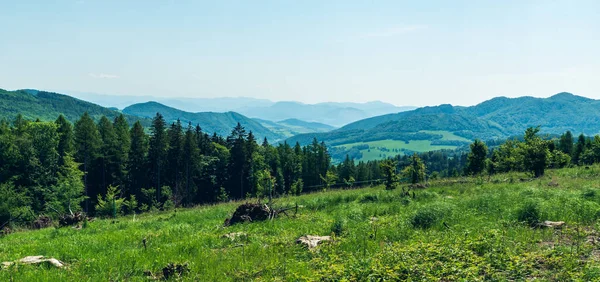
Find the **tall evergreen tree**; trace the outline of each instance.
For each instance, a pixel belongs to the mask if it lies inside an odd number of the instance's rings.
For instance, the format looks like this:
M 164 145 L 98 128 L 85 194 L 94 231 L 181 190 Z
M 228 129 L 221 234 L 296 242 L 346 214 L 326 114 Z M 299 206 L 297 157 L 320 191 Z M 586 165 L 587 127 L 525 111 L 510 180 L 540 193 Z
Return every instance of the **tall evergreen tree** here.
M 115 151 L 114 160 L 113 160 L 116 165 L 115 170 L 115 174 L 114 185 L 119 186 L 122 193 L 127 194 L 131 194 L 128 190 L 127 179 L 128 178 L 127 165 L 129 158 L 129 152 L 131 145 L 131 139 L 129 130 L 129 126 L 123 114 L 121 114 L 114 119 L 113 125 L 116 137 L 116 146 Z
M 183 168 L 184 158 L 184 139 L 182 126 L 180 120 L 175 121 L 177 122 L 172 123 L 167 132 L 168 140 L 167 164 L 166 171 L 165 183 L 173 189 L 176 206 L 180 204 L 183 198 L 185 192 L 182 188 L 182 182 L 184 179 L 184 172 Z
M 240 199 L 244 198 L 247 191 L 245 185 L 246 180 L 244 179 L 248 172 L 247 163 L 248 163 L 247 148 L 246 142 L 247 134 L 244 128 L 239 122 L 228 137 L 227 140 L 230 150 L 229 169 L 229 179 L 228 192 L 236 198 Z
M 585 134 L 580 134 L 579 136 L 573 152 L 572 159 L 573 163 L 577 165 L 581 164 L 580 160 L 581 156 L 585 150 L 586 144 L 586 139 L 584 135 Z
M 140 122 L 136 121 L 130 131 L 130 135 L 131 143 L 129 151 L 129 159 L 127 163 L 129 191 L 129 195 L 135 195 L 137 199 L 142 199 L 142 193 L 141 189 L 147 187 L 144 185 L 151 184 L 147 179 L 146 159 L 148 152 L 148 139 Z
M 82 115 L 82 116 L 75 124 L 74 128 L 75 136 L 75 145 L 76 149 L 75 160 L 83 165 L 82 166 L 84 177 L 84 182 L 86 201 L 84 211 L 89 212 L 90 204 L 90 198 L 95 199 L 97 196 L 97 191 L 90 190 L 91 186 L 88 180 L 90 170 L 95 163 L 98 156 L 101 143 L 100 135 L 94 122 L 87 112 Z
M 470 145 L 470 152 L 467 157 L 467 163 L 466 172 L 469 174 L 477 175 L 481 173 L 485 170 L 487 152 L 488 150 L 486 144 L 481 141 L 477 139 Z
M 117 171 L 119 168 L 120 164 L 115 160 L 119 146 L 116 134 L 112 123 L 106 116 L 102 116 L 98 123 L 98 131 L 100 135 L 102 143 L 99 153 L 98 163 L 101 175 L 100 176 L 99 190 L 102 195 L 106 194 L 107 188 L 110 185 L 114 185 L 116 177 Z
M 168 149 L 168 137 L 165 130 L 166 128 L 166 123 L 163 116 L 159 113 L 153 118 L 150 130 L 151 134 L 149 143 L 148 160 L 150 171 L 150 175 L 152 179 L 152 184 L 156 190 L 156 200 L 161 201 L 163 179 L 165 172 L 165 167 Z
M 73 155 L 75 150 L 74 137 L 73 127 L 69 121 L 61 114 L 55 122 L 57 126 L 57 130 L 59 138 L 59 142 L 57 150 L 60 158 L 60 164 L 62 165 L 64 162 L 64 157 L 67 155 Z

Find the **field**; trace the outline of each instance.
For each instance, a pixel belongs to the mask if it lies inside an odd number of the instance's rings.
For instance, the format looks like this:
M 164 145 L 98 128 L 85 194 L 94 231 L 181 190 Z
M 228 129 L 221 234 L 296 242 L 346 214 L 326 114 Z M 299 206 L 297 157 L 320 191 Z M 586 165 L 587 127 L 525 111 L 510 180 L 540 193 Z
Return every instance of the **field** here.
M 366 161 L 383 159 L 400 154 L 404 154 L 405 150 L 416 152 L 424 152 L 445 149 L 456 149 L 458 146 L 446 145 L 432 145 L 432 141 L 428 140 L 410 140 L 408 143 L 400 140 L 391 140 L 383 140 L 345 144 L 336 146 L 337 147 L 343 147 L 347 149 L 357 146 L 363 146 L 367 145 L 369 149 L 361 149 L 362 158 L 356 158 L 356 161 Z M 424 133 L 437 134 L 444 136 L 439 140 L 446 141 L 458 141 L 471 142 L 471 141 L 447 131 L 420 131 Z
M 506 174 L 480 178 L 448 179 L 430 183 L 428 188 L 416 190 L 407 197 L 403 197 L 401 189 L 386 191 L 380 186 L 360 189 L 331 191 L 277 199 L 277 207 L 300 205 L 297 216 L 282 216 L 273 220 L 222 227 L 224 219 L 230 215 L 239 203 L 231 203 L 94 221 L 81 230 L 53 227 L 40 230 L 15 232 L 0 238 L 0 261 L 13 261 L 28 255 L 42 255 L 56 258 L 67 263 L 68 269 L 57 269 L 47 266 L 13 266 L 0 270 L 0 281 L 148 281 L 147 271 L 157 274 L 169 263 L 188 263 L 190 271 L 180 279 L 187 281 L 223 281 L 244 280 L 267 281 L 360 281 L 377 280 L 448 281 L 465 280 L 518 281 L 540 279 L 544 281 L 598 281 L 600 277 L 600 227 L 597 220 L 600 216 L 600 166 L 573 168 L 548 171 L 545 177 L 531 180 L 526 174 Z M 309 250 L 295 243 L 297 237 L 308 235 L 333 235 L 333 242 L 322 244 L 315 250 Z M 544 229 L 530 227 L 543 220 L 566 221 L 563 229 Z M 243 232 L 247 235 L 231 240 L 222 236 L 232 232 Z M 147 242 L 147 250 L 142 244 L 144 238 Z

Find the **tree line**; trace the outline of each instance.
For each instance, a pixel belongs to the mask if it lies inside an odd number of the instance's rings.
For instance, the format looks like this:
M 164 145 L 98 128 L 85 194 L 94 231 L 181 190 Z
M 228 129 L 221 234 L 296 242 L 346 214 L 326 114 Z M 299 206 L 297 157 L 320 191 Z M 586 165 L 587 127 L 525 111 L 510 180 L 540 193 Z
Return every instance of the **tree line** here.
M 316 191 L 332 187 L 351 187 L 376 183 L 387 183 L 389 188 L 401 181 L 416 183 L 432 178 L 514 171 L 529 171 L 535 176 L 542 176 L 545 168 L 557 168 L 569 165 L 589 164 L 600 161 L 600 137 L 588 138 L 582 135 L 574 143 L 572 134 L 567 132 L 557 139 L 545 140 L 538 135 L 539 128 L 528 128 L 522 140 L 509 140 L 490 150 L 483 141 L 475 140 L 468 153 L 445 150 L 398 156 L 384 160 L 355 162 L 349 155 L 340 164 L 332 164 L 327 145 L 315 139 L 308 145 L 270 144 L 266 139 L 259 141 L 239 123 L 226 137 L 205 133 L 199 125 L 183 125 L 179 120 L 168 124 L 158 112 L 147 129 L 137 122 L 130 126 L 122 114 L 111 120 L 103 116 L 96 123 L 86 112 L 73 125 L 62 114 L 54 122 L 28 121 L 19 115 L 13 121 L 0 120 L 0 219 L 0 223 L 12 218 L 32 219 L 40 214 L 58 215 L 73 210 L 82 210 L 91 214 L 102 215 L 118 212 L 134 212 L 193 205 L 253 197 L 263 197 Z
M 86 112 L 73 125 L 61 115 L 55 122 L 28 121 L 19 115 L 12 121 L 0 121 L 0 217 L 1 223 L 17 214 L 24 218 L 31 218 L 38 214 L 58 214 L 73 210 L 82 210 L 92 214 L 101 214 L 117 205 L 119 211 L 142 211 L 192 205 L 237 199 L 309 192 L 318 189 L 330 181 L 333 174 L 331 160 L 326 145 L 315 140 L 307 146 L 283 144 L 272 145 L 265 139 L 259 144 L 252 132 L 248 132 L 238 123 L 227 137 L 204 133 L 199 125 L 183 124 L 179 121 L 168 124 L 160 113 L 155 116 L 150 127 L 145 129 L 138 121 L 130 127 L 123 114 L 111 120 L 103 116 L 96 123 Z M 363 165 L 359 165 L 360 179 L 373 178 L 372 168 L 366 173 Z

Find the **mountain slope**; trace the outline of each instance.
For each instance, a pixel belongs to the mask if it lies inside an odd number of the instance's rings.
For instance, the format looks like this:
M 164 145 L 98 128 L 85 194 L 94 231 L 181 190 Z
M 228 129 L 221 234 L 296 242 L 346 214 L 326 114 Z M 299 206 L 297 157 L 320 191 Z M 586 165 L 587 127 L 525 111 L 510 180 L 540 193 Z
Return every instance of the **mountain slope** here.
M 413 108 L 409 107 L 399 107 L 381 102 L 357 103 L 330 103 L 308 104 L 286 101 L 288 102 L 279 102 L 267 107 L 247 107 L 239 109 L 238 112 L 250 117 L 276 121 L 276 120 L 295 119 L 312 122 L 317 122 L 337 126 L 342 126 L 355 121 L 386 113 L 394 113 Z
M 288 139 L 290 143 L 298 141 L 306 144 L 315 136 L 331 145 L 389 139 L 394 140 L 404 140 L 408 138 L 412 140 L 439 140 L 439 135 L 423 131 L 446 131 L 471 140 L 475 138 L 484 139 L 504 138 L 521 134 L 528 127 L 540 125 L 542 133 L 559 134 L 569 130 L 575 133 L 595 134 L 600 132 L 600 101 L 578 96 L 568 93 L 560 93 L 548 98 L 525 97 L 515 98 L 498 97 L 470 107 L 462 107 L 447 105 L 443 105 L 432 107 L 425 107 L 395 114 L 390 114 L 369 118 L 352 123 L 331 132 L 316 135 L 304 134 Z
M 277 141 L 283 138 L 284 136 L 271 131 L 258 122 L 238 113 L 232 112 L 219 113 L 209 112 L 201 112 L 195 113 L 182 111 L 156 102 L 146 102 L 132 105 L 123 109 L 123 112 L 131 115 L 149 118 L 153 118 L 158 111 L 163 115 L 166 121 L 171 122 L 180 119 L 184 125 L 190 122 L 194 125 L 199 124 L 204 132 L 211 133 L 215 132 L 220 135 L 225 136 L 229 135 L 238 122 L 245 127 L 246 131 L 252 131 L 256 138 L 261 139 L 265 137 L 270 141 Z
M 335 129 L 336 128 L 329 125 L 315 122 L 308 122 L 296 119 L 289 119 L 277 122 L 262 119 L 254 118 L 254 120 L 258 122 L 262 125 L 270 130 L 287 138 L 300 134 L 309 133 L 314 133 L 327 132 Z
M 79 119 L 85 111 L 97 121 L 103 114 L 109 118 L 112 119 L 119 115 L 119 111 L 112 110 L 89 102 L 84 101 L 65 95 L 56 93 L 33 90 L 25 90 L 9 91 L 0 89 L 0 118 L 12 119 L 19 114 L 23 114 L 24 118 L 33 120 L 39 118 L 40 120 L 49 121 L 55 120 L 62 113 L 69 121 L 74 122 Z M 137 120 L 141 120 L 144 125 L 150 125 L 149 120 L 126 115 L 127 120 L 131 123 Z

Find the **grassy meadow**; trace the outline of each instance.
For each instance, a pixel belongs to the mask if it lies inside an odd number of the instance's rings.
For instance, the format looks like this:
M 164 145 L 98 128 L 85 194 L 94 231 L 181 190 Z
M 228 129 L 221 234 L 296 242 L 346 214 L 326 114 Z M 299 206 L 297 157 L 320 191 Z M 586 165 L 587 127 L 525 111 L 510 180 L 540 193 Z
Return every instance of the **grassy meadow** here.
M 526 174 L 503 174 L 490 177 L 446 179 L 430 183 L 429 188 L 416 190 L 407 197 L 402 197 L 402 189 L 387 191 L 381 186 L 360 189 L 328 191 L 295 197 L 278 198 L 275 202 L 276 207 L 300 205 L 298 215 L 288 217 L 284 215 L 271 221 L 249 223 L 223 227 L 223 222 L 240 203 L 231 203 L 93 221 L 80 230 L 54 227 L 33 231 L 19 231 L 0 238 L 0 261 L 13 261 L 26 256 L 39 255 L 56 258 L 68 264 L 68 269 L 58 269 L 47 266 L 16 265 L 0 270 L 0 281 L 148 281 L 147 271 L 157 274 L 169 263 L 188 264 L 190 271 L 179 280 L 188 281 L 365 281 L 396 280 L 427 281 L 522 281 L 538 279 L 544 281 L 600 281 L 600 166 L 573 168 L 547 171 L 546 177 L 531 180 Z M 295 243 L 297 237 L 308 235 L 333 235 L 333 242 L 325 243 L 314 250 L 309 250 Z M 565 221 L 567 226 L 558 230 L 534 228 L 530 226 L 542 220 Z M 222 237 L 231 232 L 242 232 L 246 234 L 233 240 Z M 141 243 L 146 238 L 147 248 Z
M 407 150 L 413 152 L 423 152 L 447 149 L 453 150 L 459 146 L 449 145 L 433 145 L 431 140 L 411 140 L 407 142 L 399 140 L 394 140 L 388 139 L 384 140 L 351 143 L 335 146 L 338 147 L 343 147 L 347 149 L 351 148 L 355 146 L 368 145 L 369 149 L 361 149 L 362 157 L 355 160 L 360 161 L 365 161 L 378 160 L 402 154 L 401 150 Z M 472 141 L 448 131 L 435 131 L 423 130 L 422 133 L 426 133 L 440 135 L 443 137 L 439 140 L 446 141 L 457 141 L 470 142 Z M 398 152 L 394 152 L 394 150 L 398 150 Z

